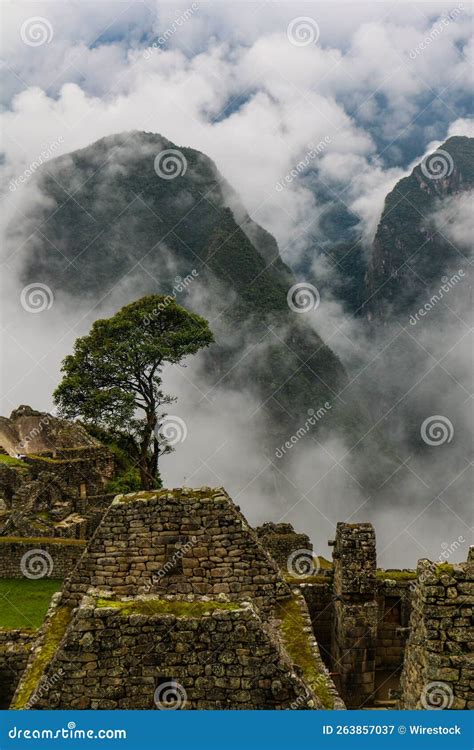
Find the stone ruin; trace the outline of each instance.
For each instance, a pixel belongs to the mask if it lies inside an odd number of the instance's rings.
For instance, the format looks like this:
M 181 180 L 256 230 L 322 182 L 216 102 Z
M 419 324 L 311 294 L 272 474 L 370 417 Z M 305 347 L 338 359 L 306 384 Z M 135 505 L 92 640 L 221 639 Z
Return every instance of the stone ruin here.
M 315 709 L 344 707 L 325 666 L 312 633 L 308 608 L 299 591 L 289 587 L 277 565 L 224 490 L 206 488 L 140 492 L 115 498 L 63 588 L 55 597 L 14 696 L 11 708 L 160 708 L 161 692 L 183 703 L 182 708 L 221 708 Z
M 434 564 L 427 560 L 420 560 L 418 564 L 418 582 L 412 601 L 412 614 L 410 634 L 407 644 L 401 681 L 401 707 L 407 709 L 474 709 L 474 639 L 473 616 L 474 590 L 474 547 L 471 547 L 467 563 L 456 564 Z
M 60 419 L 48 413 L 36 411 L 28 406 L 19 406 L 8 418 L 0 417 L 0 536 L 15 537 L 59 537 L 85 538 L 90 536 L 101 515 L 114 497 L 105 492 L 107 483 L 115 476 L 115 461 L 109 450 L 93 437 L 79 424 Z
M 417 570 L 378 570 L 374 529 L 369 523 L 337 523 L 332 563 L 314 556 L 308 535 L 296 533 L 289 524 L 265 524 L 253 530 L 223 488 L 180 489 L 119 495 L 103 509 L 95 526 L 86 539 L 0 537 L 0 577 L 20 576 L 20 558 L 33 544 L 50 552 L 56 574 L 65 579 L 62 590 L 55 595 L 40 631 L 0 631 L 0 675 L 6 678 L 0 696 L 0 707 L 25 708 L 261 708 L 284 709 L 401 708 L 470 708 L 474 707 L 472 616 L 474 580 L 473 560 L 458 564 L 420 562 Z M 315 562 L 314 569 L 294 570 L 288 561 L 302 553 Z

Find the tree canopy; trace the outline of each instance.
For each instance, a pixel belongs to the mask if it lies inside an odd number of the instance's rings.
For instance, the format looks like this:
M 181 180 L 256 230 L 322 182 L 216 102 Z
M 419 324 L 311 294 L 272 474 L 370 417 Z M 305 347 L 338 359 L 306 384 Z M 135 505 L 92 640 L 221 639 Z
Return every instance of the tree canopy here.
M 73 353 L 65 358 L 62 365 L 63 378 L 53 396 L 61 414 L 67 418 L 81 418 L 85 424 L 96 425 L 127 440 L 139 468 L 142 487 L 147 490 L 156 485 L 159 455 L 170 450 L 159 430 L 159 420 L 166 415 L 158 413 L 161 407 L 174 401 L 172 396 L 164 394 L 162 390 L 162 369 L 167 364 L 180 364 L 184 358 L 213 343 L 213 335 L 205 319 L 179 306 L 171 296 L 149 295 L 124 307 L 111 318 L 98 320 L 93 325 L 90 333 L 76 340 Z

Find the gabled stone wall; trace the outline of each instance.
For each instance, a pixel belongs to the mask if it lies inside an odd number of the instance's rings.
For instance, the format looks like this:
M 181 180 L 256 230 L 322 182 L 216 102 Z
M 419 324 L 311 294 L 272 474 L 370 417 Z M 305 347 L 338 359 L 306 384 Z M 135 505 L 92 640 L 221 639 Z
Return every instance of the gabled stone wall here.
M 275 562 L 260 544 L 256 535 L 223 489 L 202 488 L 198 490 L 185 489 L 156 491 L 119 496 L 113 501 L 87 548 L 77 568 L 66 585 L 65 594 L 76 602 L 92 586 L 105 588 L 121 596 L 142 593 L 190 594 L 216 596 L 221 593 L 230 595 L 234 599 L 250 598 L 257 606 L 268 609 L 282 596 L 289 596 L 289 588 L 282 578 Z

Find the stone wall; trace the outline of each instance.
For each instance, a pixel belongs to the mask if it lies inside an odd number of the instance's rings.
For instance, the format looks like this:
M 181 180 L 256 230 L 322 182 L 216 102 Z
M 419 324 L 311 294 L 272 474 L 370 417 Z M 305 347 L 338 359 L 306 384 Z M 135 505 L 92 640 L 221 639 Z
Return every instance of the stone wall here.
M 4 508 L 11 508 L 13 496 L 22 483 L 25 471 L 20 469 L 10 467 L 0 463 L 0 500 L 3 501 L 1 510 Z
M 390 572 L 386 572 L 386 578 L 379 582 L 377 589 L 378 619 L 376 650 L 376 670 L 387 671 L 401 671 L 403 663 L 406 642 L 408 637 L 412 592 L 415 580 L 399 581 L 390 578 Z M 403 571 L 395 571 L 399 573 Z
M 332 586 L 332 580 L 330 579 L 325 583 L 307 583 L 303 580 L 298 587 L 306 602 L 311 621 L 313 632 L 318 644 L 322 659 L 327 666 L 331 668 L 331 656 L 332 636 L 334 624 L 334 608 Z
M 25 668 L 30 654 L 31 646 L 36 636 L 34 632 L 27 630 L 4 630 L 0 629 L 0 709 L 4 710 L 8 708 L 21 676 Z
M 82 540 L 58 539 L 44 538 L 0 537 L 0 578 L 19 578 L 28 577 L 48 577 L 61 579 L 66 577 L 71 573 L 84 550 L 86 542 Z M 40 572 L 44 574 L 40 576 L 35 575 Z
M 313 546 L 307 534 L 296 533 L 292 525 L 288 523 L 266 523 L 254 529 L 261 543 L 268 551 L 278 564 L 283 571 L 292 572 L 289 560 L 291 553 L 301 550 L 306 550 L 312 552 Z
M 119 496 L 112 503 L 88 546 L 79 566 L 65 586 L 66 593 L 75 603 L 91 587 L 104 587 L 120 596 L 141 593 L 193 594 L 214 596 L 221 593 L 228 594 L 234 599 L 250 598 L 258 607 L 270 608 L 279 597 L 289 595 L 289 588 L 281 576 L 276 564 L 259 542 L 256 535 L 223 489 L 202 488 L 198 490 L 185 489 L 156 491 Z
M 376 599 L 376 559 L 375 534 L 371 524 L 355 524 L 337 523 L 333 554 L 334 564 L 334 623 L 331 652 L 332 656 L 332 671 L 337 675 L 336 684 L 348 708 L 360 708 L 372 700 L 375 690 L 375 667 L 378 609 Z
M 474 709 L 474 631 L 473 627 L 474 583 L 474 559 L 470 558 L 466 564 L 436 564 L 424 559 L 418 562 L 418 578 L 413 597 L 410 629 L 401 681 L 401 709 L 430 709 L 435 708 L 458 709 Z
M 56 654 L 44 672 L 32 708 L 83 709 L 158 709 L 173 698 L 182 709 L 304 709 L 321 707 L 318 699 L 294 670 L 291 662 L 273 633 L 266 628 L 251 605 L 240 606 L 229 603 L 167 597 L 161 600 L 150 597 L 119 601 L 86 597 L 76 611 Z

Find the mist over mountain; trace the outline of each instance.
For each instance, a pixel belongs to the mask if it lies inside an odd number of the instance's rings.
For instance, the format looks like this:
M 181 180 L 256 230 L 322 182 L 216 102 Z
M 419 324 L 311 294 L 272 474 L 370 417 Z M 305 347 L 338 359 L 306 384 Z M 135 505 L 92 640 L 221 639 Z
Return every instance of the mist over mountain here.
M 107 297 L 126 276 L 130 281 L 130 294 L 161 293 L 170 295 L 177 286 L 179 300 L 209 317 L 218 342 L 206 356 L 208 387 L 246 388 L 264 405 L 259 420 L 268 415 L 268 431 L 281 439 L 306 419 L 309 406 L 316 411 L 326 402 L 333 400 L 347 378 L 341 362 L 306 321 L 288 306 L 287 295 L 296 280 L 280 257 L 275 239 L 249 217 L 239 200 L 208 157 L 190 148 L 181 148 L 153 133 L 132 132 L 102 139 L 85 149 L 54 160 L 38 173 L 37 187 L 43 199 L 34 204 L 21 231 L 24 236 L 22 282 L 27 284 L 39 279 L 70 300 L 95 303 Z M 182 174 L 160 176 L 158 160 L 168 152 Z M 349 409 L 334 404 L 333 430 L 338 420 L 347 427 L 356 407 Z
M 442 146 L 416 166 L 410 175 L 399 181 L 387 197 L 374 241 L 366 277 L 364 308 L 368 315 L 379 320 L 384 320 L 404 314 L 419 303 L 424 295 L 440 285 L 443 275 L 450 275 L 459 269 L 468 270 L 470 250 L 466 242 L 453 240 L 449 236 L 451 223 L 460 223 L 458 216 L 439 221 L 442 211 L 448 200 L 458 199 L 460 204 L 464 203 L 472 208 L 472 196 L 468 193 L 474 189 L 474 138 L 456 136 L 449 138 Z

